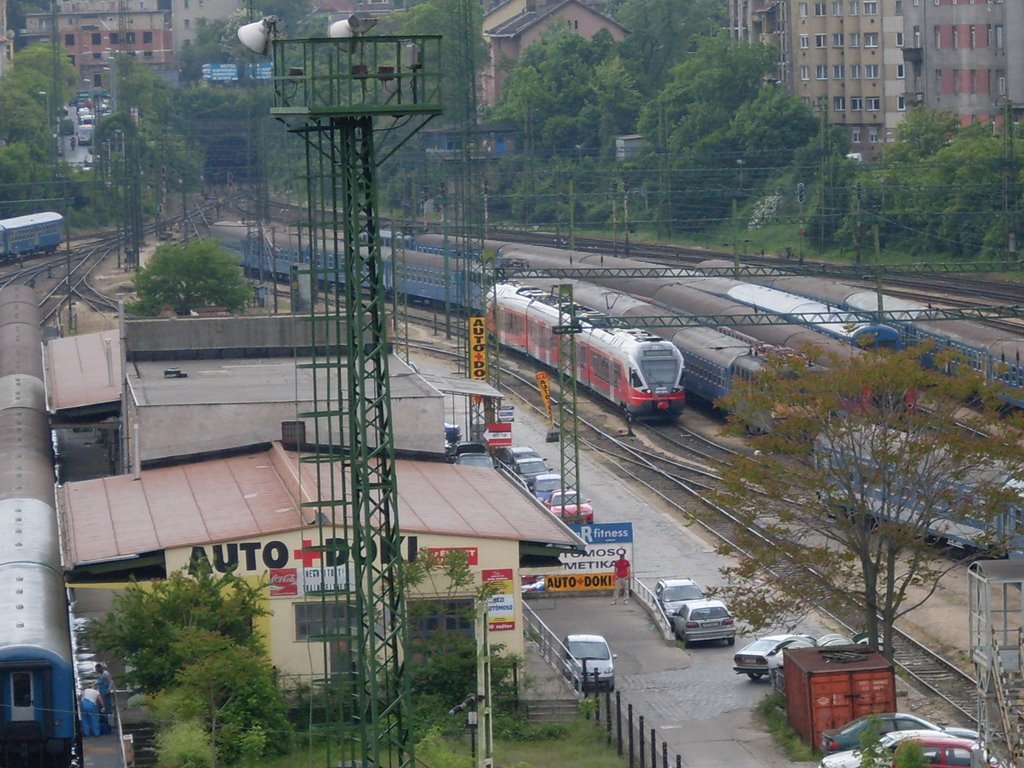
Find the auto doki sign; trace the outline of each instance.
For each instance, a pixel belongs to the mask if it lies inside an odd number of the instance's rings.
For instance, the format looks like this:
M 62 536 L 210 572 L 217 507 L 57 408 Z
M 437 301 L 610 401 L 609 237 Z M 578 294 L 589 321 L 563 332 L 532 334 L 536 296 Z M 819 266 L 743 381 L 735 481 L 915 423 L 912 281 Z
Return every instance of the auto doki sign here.
M 218 573 L 234 572 L 239 574 L 264 572 L 268 574 L 270 597 L 295 597 L 300 595 L 350 591 L 353 583 L 353 565 L 347 540 L 330 538 L 319 545 L 311 539 L 301 539 L 301 548 L 294 548 L 282 541 L 244 541 L 192 547 L 189 559 L 189 571 L 193 573 L 201 561 Z M 376 561 L 378 552 L 371 542 L 371 555 Z M 406 539 L 406 549 L 413 545 Z
M 570 526 L 586 543 L 586 551 L 582 553 L 566 553 L 559 555 L 563 570 L 545 574 L 545 591 L 613 590 L 615 584 L 614 563 L 622 553 L 632 564 L 633 558 L 633 536 L 631 523 L 605 523 L 603 524 L 577 525 Z

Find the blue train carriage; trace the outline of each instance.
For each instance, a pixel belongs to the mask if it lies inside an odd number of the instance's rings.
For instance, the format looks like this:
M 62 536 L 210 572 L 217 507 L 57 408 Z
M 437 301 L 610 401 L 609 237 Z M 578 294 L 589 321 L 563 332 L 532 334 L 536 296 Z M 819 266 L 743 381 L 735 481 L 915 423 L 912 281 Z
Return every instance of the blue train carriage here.
M 1021 359 L 1024 352 L 1024 336 L 1010 336 L 1003 330 L 972 321 L 962 320 L 899 323 L 898 327 L 904 346 L 914 346 L 927 341 L 933 342 L 937 350 L 954 349 L 972 370 L 1005 387 L 1003 398 L 1008 404 L 1019 408 L 1024 407 L 1024 366 Z M 806 276 L 781 276 L 756 279 L 766 284 L 831 303 L 838 308 L 870 313 L 878 311 L 878 297 L 876 291 L 832 280 Z M 927 305 L 905 299 L 883 295 L 882 306 L 885 311 L 907 311 L 928 309 Z
M 842 438 L 836 448 L 820 437 L 814 444 L 814 459 L 817 466 L 830 472 L 830 480 L 837 488 L 858 487 L 858 499 L 878 523 L 893 517 L 919 528 L 930 544 L 945 547 L 971 555 L 984 554 L 1024 558 L 1024 482 L 1011 476 L 1001 467 L 974 470 L 965 478 L 952 478 L 941 469 L 944 465 L 941 458 L 929 463 L 935 466 L 921 478 L 914 478 L 915 490 L 909 493 L 905 482 L 887 465 L 882 465 L 871 455 L 875 440 L 879 440 L 879 451 L 899 450 L 900 441 L 910 439 L 905 435 L 870 426 Z M 987 520 L 971 515 L 982 497 L 1002 510 Z M 820 495 L 832 516 L 844 514 L 845 493 L 841 491 L 831 503 L 827 492 Z M 894 434 L 895 438 L 887 439 L 884 434 Z
M 54 212 L 42 212 L 18 217 L 0 220 L 0 262 L 5 262 L 41 253 L 54 253 L 63 241 L 64 233 L 64 220 L 61 214 Z

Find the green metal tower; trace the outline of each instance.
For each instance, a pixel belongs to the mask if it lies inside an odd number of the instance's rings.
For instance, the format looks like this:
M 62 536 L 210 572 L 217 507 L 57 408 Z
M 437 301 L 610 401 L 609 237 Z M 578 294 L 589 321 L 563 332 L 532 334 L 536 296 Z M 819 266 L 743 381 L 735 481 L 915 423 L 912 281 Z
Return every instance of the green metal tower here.
M 309 315 L 314 341 L 314 410 L 302 416 L 315 420 L 314 453 L 307 458 L 317 477 L 317 500 L 305 504 L 314 510 L 321 538 L 312 548 L 335 573 L 323 575 L 322 594 L 325 666 L 333 693 L 324 732 L 342 753 L 327 757 L 329 766 L 413 766 L 412 719 L 405 666 L 408 634 L 397 511 L 397 492 L 389 377 L 385 286 L 378 215 L 376 171 L 379 163 L 441 111 L 440 36 L 360 37 L 360 21 L 352 17 L 345 30 L 350 37 L 272 41 L 274 101 L 271 114 L 304 141 L 312 280 L 340 288 L 314 303 Z
M 558 386 L 559 463 L 563 500 L 567 488 L 575 488 L 579 500 L 583 499 L 582 481 L 579 462 L 579 430 L 576 416 L 577 402 L 577 355 L 576 336 L 583 331 L 576 313 L 578 308 L 574 301 L 572 284 L 565 283 L 557 285 L 557 297 L 559 312 L 559 325 L 555 330 L 558 340 Z

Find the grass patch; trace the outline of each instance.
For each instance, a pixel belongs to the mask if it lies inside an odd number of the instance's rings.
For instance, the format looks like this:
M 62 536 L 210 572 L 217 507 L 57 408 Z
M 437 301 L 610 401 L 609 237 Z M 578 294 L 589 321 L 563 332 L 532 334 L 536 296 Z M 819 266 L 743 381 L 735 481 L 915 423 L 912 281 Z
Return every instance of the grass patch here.
M 785 699 L 783 695 L 777 693 L 766 697 L 758 704 L 758 710 L 767 722 L 769 731 L 778 745 L 783 749 L 787 757 L 796 762 L 808 762 L 818 760 L 820 756 L 816 750 L 806 744 L 796 732 L 788 724 L 785 712 Z

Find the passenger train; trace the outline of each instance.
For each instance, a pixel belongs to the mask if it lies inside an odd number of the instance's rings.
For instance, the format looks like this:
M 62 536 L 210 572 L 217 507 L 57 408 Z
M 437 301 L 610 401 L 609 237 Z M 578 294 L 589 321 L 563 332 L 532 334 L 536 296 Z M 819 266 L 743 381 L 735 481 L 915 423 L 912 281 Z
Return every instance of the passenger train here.
M 41 319 L 34 291 L 24 286 L 9 286 L 0 293 L 0 528 L 5 533 L 0 539 L 0 684 L 0 762 L 3 768 L 68 768 L 79 744 L 77 706 L 69 623 L 69 608 L 61 564 L 55 503 L 53 459 L 43 380 Z
M 901 322 L 895 326 L 900 334 L 903 345 L 912 346 L 928 341 L 933 342 L 938 349 L 954 349 L 974 371 L 985 376 L 986 380 L 998 382 L 1006 387 L 1006 400 L 1017 407 L 1024 407 L 1024 335 L 1012 336 L 1001 330 L 975 322 L 960 320 Z M 877 291 L 814 276 L 776 276 L 751 279 L 795 294 L 827 302 L 838 308 L 863 313 L 877 313 L 879 301 Z M 926 304 L 883 295 L 881 308 L 885 311 L 927 310 Z M 723 262 L 708 262 L 715 265 Z
M 669 341 L 643 331 L 599 329 L 589 326 L 577 339 L 577 379 L 583 386 L 638 418 L 674 419 L 681 412 L 685 398 L 682 381 L 682 357 Z M 482 306 L 479 259 L 462 259 L 450 251 L 446 273 L 444 250 L 430 249 L 391 248 L 391 232 L 381 231 L 385 289 L 406 294 L 411 301 L 434 304 L 449 303 L 455 307 Z M 550 366 L 558 366 L 557 347 L 551 328 L 558 324 L 558 309 L 548 303 L 542 291 L 516 286 L 499 286 L 498 302 L 501 306 L 499 334 L 501 342 Z M 273 272 L 278 279 L 289 280 L 295 263 L 308 263 L 311 255 L 307 242 L 300 248 L 296 237 L 279 238 L 271 260 L 269 249 L 251 248 L 248 227 L 236 222 L 220 222 L 211 226 L 211 233 L 223 245 L 237 254 L 243 267 L 252 274 Z M 326 257 L 328 275 L 333 269 L 333 256 Z
M 53 253 L 61 245 L 64 235 L 64 218 L 57 212 L 42 212 L 33 214 L 0 220 L 0 264 L 43 253 Z
M 575 314 L 582 331 L 574 336 L 576 351 L 575 379 L 583 386 L 621 409 L 632 417 L 671 420 L 678 416 L 684 406 L 683 356 L 672 342 L 640 329 L 597 328 L 587 321 L 599 313 L 581 306 Z M 503 283 L 493 287 L 497 316 L 496 324 L 500 343 L 552 367 L 559 367 L 559 342 L 554 330 L 567 319 L 554 293 L 535 287 Z

